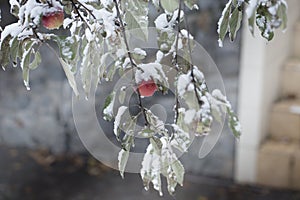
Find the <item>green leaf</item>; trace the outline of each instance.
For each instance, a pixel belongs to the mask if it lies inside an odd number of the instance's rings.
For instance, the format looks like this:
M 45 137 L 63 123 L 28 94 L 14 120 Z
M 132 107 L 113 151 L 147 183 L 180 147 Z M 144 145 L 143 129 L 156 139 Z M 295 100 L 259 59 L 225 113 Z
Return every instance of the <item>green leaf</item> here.
M 115 94 L 116 94 L 114 91 L 106 98 L 103 110 L 103 116 L 104 120 L 111 121 L 113 117 L 113 109 L 115 98 Z
M 143 180 L 143 184 L 144 184 L 146 190 L 148 190 L 151 182 L 153 183 L 153 188 L 158 191 L 161 196 L 162 196 L 161 177 L 161 159 L 160 155 L 156 154 L 156 153 L 153 148 L 152 144 L 149 144 L 147 148 L 147 150 L 144 156 L 142 163 L 142 167 L 140 173 Z
M 248 18 L 248 23 L 249 29 L 252 35 L 254 35 L 254 30 L 255 20 L 256 12 L 255 10 L 251 17 Z
M 133 31 L 135 37 L 139 37 L 143 40 L 147 40 L 148 38 L 148 1 L 144 0 L 132 0 L 128 1 L 122 1 L 120 2 L 124 2 L 124 7 L 126 11 L 125 15 L 125 19 L 126 25 L 128 30 Z
M 281 27 L 283 28 L 281 29 L 286 29 L 287 27 L 287 8 L 285 4 L 283 3 L 281 3 L 279 7 L 277 12 L 278 16 L 282 21 Z
M 74 94 L 77 96 L 79 96 L 79 91 L 78 93 L 77 85 L 75 79 L 74 72 L 71 71 L 72 66 L 71 66 L 65 62 L 62 58 L 58 58 L 62 66 L 67 78 L 70 85 L 73 90 Z
M 161 0 L 161 5 L 165 11 L 169 13 L 173 13 L 175 10 L 179 8 L 179 0 Z
M 2 66 L 4 70 L 4 67 L 9 63 L 10 53 L 10 46 L 9 44 L 11 40 L 11 36 L 10 35 L 5 38 L 3 38 L 3 40 L 1 44 L 0 59 L 1 66 Z
M 70 37 L 62 36 L 58 36 L 54 35 L 56 36 L 52 36 L 54 41 L 56 41 L 56 42 L 59 47 L 59 54 L 62 59 L 67 63 L 71 63 L 71 61 L 74 61 L 78 56 L 79 44 L 75 36 L 68 36 Z
M 232 0 L 230 0 L 226 5 L 222 13 L 222 17 L 220 19 L 218 23 L 219 42 L 219 45 L 222 46 L 222 43 L 228 31 L 229 27 L 229 21 L 231 10 L 232 4 Z
M 29 67 L 31 70 L 35 69 L 40 65 L 41 61 L 41 56 L 39 52 L 36 52 L 34 55 L 33 54 L 34 58 L 32 62 L 30 63 Z
M 11 43 L 10 52 L 10 56 L 14 66 L 16 67 L 18 62 L 17 58 L 19 57 L 18 50 L 19 52 L 19 45 L 21 45 L 20 42 L 16 36 Z
M 175 124 L 172 125 L 174 131 L 172 141 L 171 143 L 173 147 L 177 148 L 179 151 L 183 152 L 187 152 L 188 149 L 191 143 L 191 141 L 189 133 L 183 130 L 179 125 Z M 179 119 L 178 117 L 177 123 L 184 124 L 182 114 L 179 114 Z
M 30 69 L 29 64 L 30 66 L 30 61 L 31 57 L 32 49 L 35 43 L 33 41 L 29 41 L 26 43 L 24 43 L 24 49 L 25 47 L 22 57 L 20 65 L 21 69 L 22 68 L 24 84 L 26 86 L 27 90 L 30 90 L 29 83 L 29 73 Z
M 159 138 L 158 138 L 154 136 L 150 138 L 150 143 L 152 144 L 153 148 L 156 153 L 156 154 L 160 155 L 161 154 L 162 144 L 162 143 Z
M 83 52 L 81 65 L 80 70 L 81 79 L 82 81 L 84 90 L 87 97 L 89 96 L 90 91 L 92 84 L 93 72 L 93 64 L 92 60 L 96 53 L 94 50 L 94 44 L 91 42 L 85 45 L 83 49 L 84 49 Z
M 128 120 L 126 119 L 128 118 L 123 117 L 124 113 L 128 112 L 128 111 L 128 107 L 124 106 L 122 106 L 118 108 L 118 111 L 116 117 L 115 115 L 114 128 L 113 130 L 115 135 L 118 140 L 119 140 L 120 133 L 123 128 L 123 124 L 125 120 Z M 127 113 L 126 117 L 128 116 L 128 113 Z
M 239 29 L 241 25 L 242 17 L 242 12 L 237 8 L 236 7 L 231 15 L 229 23 L 230 29 L 230 37 L 231 41 L 235 41 L 234 40 L 236 37 L 237 32 Z
M 183 166 L 179 160 L 178 159 L 174 161 L 173 160 L 172 167 L 172 168 L 176 176 L 176 179 L 178 183 L 182 186 L 183 185 L 184 177 L 185 170 Z
M 229 108 L 227 108 L 228 115 L 229 119 L 228 120 L 229 126 L 233 132 L 233 134 L 236 138 L 240 138 L 241 134 L 241 126 L 239 122 L 238 118 L 233 111 Z
M 125 86 L 121 88 L 120 87 L 119 97 L 119 101 L 122 105 L 123 104 L 126 96 L 126 87 Z
M 119 152 L 118 161 L 118 167 L 122 178 L 124 178 L 124 174 L 125 168 L 127 164 L 129 156 L 130 151 L 129 150 L 125 150 L 123 149 Z

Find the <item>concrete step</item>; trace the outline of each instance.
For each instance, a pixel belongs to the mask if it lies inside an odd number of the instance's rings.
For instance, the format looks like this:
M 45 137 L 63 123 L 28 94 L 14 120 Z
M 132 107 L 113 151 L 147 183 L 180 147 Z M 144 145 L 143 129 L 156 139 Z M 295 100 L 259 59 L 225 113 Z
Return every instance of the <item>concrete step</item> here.
M 288 188 L 299 189 L 299 179 L 300 163 L 299 148 L 299 143 L 287 143 L 269 140 L 262 145 L 259 151 L 257 167 L 257 182 L 262 185 L 281 188 Z M 297 165 L 294 164 L 297 163 Z
M 286 63 L 283 69 L 281 87 L 281 96 L 284 97 L 291 96 L 300 98 L 300 59 L 294 58 L 292 58 Z
M 294 141 L 300 141 L 300 99 L 295 99 L 297 100 L 285 100 L 274 104 L 274 105 L 271 111 L 269 125 L 269 131 L 270 137 L 277 140 Z
M 300 58 L 300 22 L 298 22 L 295 27 L 295 33 L 294 35 L 295 39 L 294 48 L 294 55 L 299 58 Z

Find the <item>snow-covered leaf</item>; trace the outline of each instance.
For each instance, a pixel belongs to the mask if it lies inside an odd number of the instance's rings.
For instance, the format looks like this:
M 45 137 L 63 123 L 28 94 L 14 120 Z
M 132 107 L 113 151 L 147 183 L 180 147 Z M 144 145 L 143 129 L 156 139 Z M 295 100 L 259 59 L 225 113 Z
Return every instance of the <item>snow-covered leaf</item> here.
M 117 114 L 115 118 L 114 125 L 114 133 L 116 136 L 118 140 L 119 136 L 122 126 L 121 128 L 122 122 L 125 119 L 122 119 L 123 114 L 128 110 L 128 107 L 124 106 L 120 106 L 122 107 L 119 107 Z
M 4 50 L 3 51 L 8 51 L 10 50 L 10 57 L 13 64 L 13 66 L 15 66 L 16 67 L 18 63 L 19 51 L 19 45 L 21 45 L 21 43 L 16 36 L 15 38 L 14 38 L 9 42 L 11 42 L 10 49 L 9 48 L 8 48 Z M 2 49 L 1 51 L 2 53 Z
M 230 35 L 229 33 L 231 41 L 235 41 L 234 40 L 236 37 L 237 32 L 240 28 L 242 19 L 242 12 L 238 10 L 240 9 L 237 7 L 236 7 L 230 17 L 229 25 L 230 29 Z
M 181 185 L 183 185 L 184 176 L 185 170 L 183 166 L 179 160 L 174 160 L 172 164 L 172 168 L 175 174 L 177 182 Z
M 147 40 L 148 36 L 148 0 L 132 0 L 124 2 L 123 6 L 126 10 L 125 15 L 125 19 L 126 25 L 128 30 L 134 30 L 134 32 L 135 36 L 140 38 L 143 40 Z
M 33 55 L 34 57 L 32 61 L 29 66 L 30 69 L 33 70 L 35 69 L 40 65 L 41 61 L 41 56 L 39 52 L 35 52 Z
M 191 143 L 191 141 L 189 133 L 183 130 L 179 125 L 175 124 L 172 125 L 172 126 L 174 130 L 173 137 L 171 141 L 171 145 L 176 148 L 182 152 L 187 152 L 188 148 Z M 179 121 L 178 119 L 179 123 L 180 123 L 180 118 Z
M 156 190 L 162 195 L 161 179 L 160 170 L 161 166 L 160 155 L 156 154 L 152 145 L 153 144 L 149 144 L 148 146 L 142 162 L 142 167 L 140 172 L 143 180 L 144 185 L 146 190 L 149 190 L 150 184 L 152 181 L 154 189 Z
M 285 3 L 281 3 L 278 8 L 277 15 L 278 13 L 278 16 L 282 21 L 281 27 L 284 31 L 287 27 L 287 5 Z
M 120 88 L 119 95 L 119 101 L 122 105 L 123 104 L 126 97 L 126 86 L 124 86 Z
M 219 18 L 218 26 L 219 42 L 219 46 L 222 46 L 222 43 L 228 31 L 229 27 L 229 21 L 231 10 L 232 4 L 232 0 L 229 0 L 229 1 L 226 5 L 222 13 L 222 15 L 220 19 Z
M 146 110 L 146 116 L 149 123 L 149 129 L 158 134 L 161 134 L 162 135 L 167 132 L 167 129 L 166 129 L 163 121 L 162 121 L 149 110 Z
M 106 98 L 103 110 L 103 116 L 104 120 L 111 121 L 114 116 L 113 115 L 113 109 L 115 98 L 116 92 L 114 91 Z
M 32 49 L 35 43 L 32 41 L 28 41 L 28 42 L 24 44 L 24 51 L 21 60 L 20 66 L 23 72 L 23 78 L 25 87 L 26 85 L 27 90 L 30 90 L 29 81 L 30 61 L 31 57 Z
M 77 85 L 75 79 L 74 72 L 72 72 L 71 68 L 73 67 L 71 66 L 65 62 L 62 58 L 58 58 L 62 66 L 66 76 L 70 85 L 73 90 L 74 94 L 77 96 L 79 96 L 79 91 L 78 93 Z
M 122 149 L 119 153 L 118 160 L 118 165 L 122 178 L 124 178 L 124 173 L 125 169 L 129 156 L 130 151 Z
M 10 51 L 10 45 L 9 45 L 11 38 L 12 37 L 8 36 L 4 38 L 1 38 L 1 42 L 0 57 L 0 62 L 3 69 L 4 69 L 5 66 L 9 63 Z
M 241 134 L 241 126 L 239 121 L 236 115 L 233 111 L 232 109 L 228 108 L 227 109 L 229 119 L 228 120 L 229 126 L 231 129 L 233 133 L 236 138 L 240 138 Z
M 162 144 L 159 138 L 158 138 L 154 136 L 150 138 L 150 142 L 152 145 L 155 152 L 159 155 L 161 154 Z

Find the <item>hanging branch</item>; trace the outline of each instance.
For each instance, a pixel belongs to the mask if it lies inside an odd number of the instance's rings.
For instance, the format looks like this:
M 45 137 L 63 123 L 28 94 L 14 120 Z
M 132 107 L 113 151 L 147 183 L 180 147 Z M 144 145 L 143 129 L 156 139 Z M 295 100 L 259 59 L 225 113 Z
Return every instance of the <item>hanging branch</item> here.
M 192 60 L 192 53 L 190 39 L 190 31 L 188 23 L 187 16 L 184 16 L 185 26 L 187 31 L 188 43 L 188 48 L 190 59 L 190 64 L 189 62 L 191 72 L 192 82 L 194 86 L 194 92 L 196 96 L 196 98 L 198 102 L 199 106 L 203 105 L 203 102 L 200 97 L 197 91 L 197 86 L 194 74 L 194 68 L 193 70 L 194 66 Z
M 113 0 L 116 8 L 117 14 L 117 16 L 119 20 L 123 36 L 125 45 L 126 47 L 128 57 L 130 61 L 132 72 L 133 70 L 133 80 L 135 80 L 135 74 L 134 69 L 139 67 L 134 63 L 130 50 L 126 34 L 125 29 L 125 28 L 121 15 L 118 5 L 117 0 Z M 136 92 L 138 96 L 139 105 L 143 112 L 143 114 L 145 121 L 145 125 L 148 126 L 149 124 L 146 113 L 146 109 L 144 107 L 142 103 L 142 101 L 139 89 L 137 87 Z M 137 84 L 135 81 L 135 86 L 136 88 Z
M 179 0 L 179 7 L 177 21 L 177 33 L 175 45 L 175 69 L 179 70 L 177 69 L 179 68 L 178 61 L 178 46 L 180 30 L 180 18 L 181 14 L 182 0 Z M 175 124 L 177 123 L 179 114 L 179 102 L 178 95 L 179 94 L 175 94 L 175 107 L 174 105 L 175 116 L 174 120 Z M 175 92 L 177 93 L 177 91 Z
M 76 1 L 79 5 L 83 7 L 94 19 L 98 19 L 96 17 L 91 10 L 87 8 L 84 4 L 79 1 Z

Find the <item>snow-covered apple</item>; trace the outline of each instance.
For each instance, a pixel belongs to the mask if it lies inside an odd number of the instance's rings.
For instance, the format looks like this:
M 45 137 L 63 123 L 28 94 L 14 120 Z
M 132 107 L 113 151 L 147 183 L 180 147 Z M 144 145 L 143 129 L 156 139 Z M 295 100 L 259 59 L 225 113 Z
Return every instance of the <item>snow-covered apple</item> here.
M 147 80 L 149 81 L 141 81 L 143 82 L 139 83 L 138 88 L 140 95 L 145 97 L 149 97 L 153 95 L 157 89 L 157 87 L 156 83 L 152 80 Z
M 42 17 L 42 23 L 44 27 L 50 30 L 54 29 L 58 29 L 63 23 L 64 19 L 64 13 L 62 9 L 60 8 L 51 8 L 48 12 L 44 13 Z

